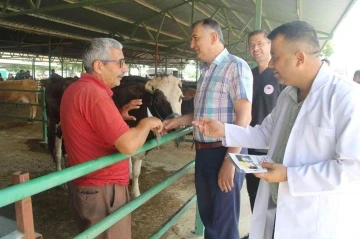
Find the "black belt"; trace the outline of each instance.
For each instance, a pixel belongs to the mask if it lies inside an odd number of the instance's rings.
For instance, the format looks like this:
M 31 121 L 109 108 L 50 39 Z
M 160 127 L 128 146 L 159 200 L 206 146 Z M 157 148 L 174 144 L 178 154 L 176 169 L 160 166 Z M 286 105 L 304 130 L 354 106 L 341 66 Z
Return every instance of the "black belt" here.
M 222 147 L 223 146 L 221 141 L 215 142 L 201 142 L 195 141 L 195 148 L 198 149 L 204 149 L 215 148 Z

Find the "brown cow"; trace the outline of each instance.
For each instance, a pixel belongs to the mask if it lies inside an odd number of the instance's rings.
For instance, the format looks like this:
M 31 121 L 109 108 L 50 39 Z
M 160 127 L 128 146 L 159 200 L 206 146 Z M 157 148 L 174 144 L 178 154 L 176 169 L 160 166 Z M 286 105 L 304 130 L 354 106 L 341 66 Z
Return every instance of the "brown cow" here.
M 182 90 L 183 92 L 184 97 L 183 100 L 193 100 L 195 96 L 196 92 L 196 89 L 194 88 L 186 88 Z
M 184 96 L 181 107 L 181 111 L 182 115 L 184 115 L 189 114 L 194 112 L 194 98 L 196 93 L 196 89 L 192 88 L 186 88 L 182 90 Z
M 183 115 L 195 112 L 194 111 L 194 99 L 196 92 L 196 90 L 197 82 L 189 81 L 183 81 L 182 84 L 182 90 L 184 97 L 182 102 L 181 109 L 182 115 Z
M 36 92 L 4 91 L 0 91 L 0 101 L 5 102 L 18 102 L 30 104 L 36 104 L 38 103 L 37 96 Z M 33 80 L 10 80 L 6 81 L 1 81 L 0 84 L 0 89 L 5 89 L 26 90 L 37 90 L 38 86 L 37 82 Z M 33 105 L 29 105 L 30 111 L 29 119 L 34 119 L 36 116 L 36 112 L 37 106 Z

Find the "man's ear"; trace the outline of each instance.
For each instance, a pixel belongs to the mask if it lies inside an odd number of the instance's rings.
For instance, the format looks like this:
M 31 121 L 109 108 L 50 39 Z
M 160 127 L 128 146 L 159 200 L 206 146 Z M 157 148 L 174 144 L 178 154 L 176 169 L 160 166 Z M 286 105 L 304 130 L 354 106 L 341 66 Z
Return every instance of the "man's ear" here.
M 103 65 L 101 61 L 97 60 L 93 62 L 93 71 L 97 73 L 101 73 L 103 68 Z
M 297 59 L 296 64 L 296 66 L 299 66 L 304 64 L 305 63 L 306 55 L 303 51 L 298 51 L 295 53 L 296 61 Z
M 211 43 L 215 43 L 217 41 L 218 37 L 217 33 L 215 32 L 211 32 L 210 35 L 211 39 Z

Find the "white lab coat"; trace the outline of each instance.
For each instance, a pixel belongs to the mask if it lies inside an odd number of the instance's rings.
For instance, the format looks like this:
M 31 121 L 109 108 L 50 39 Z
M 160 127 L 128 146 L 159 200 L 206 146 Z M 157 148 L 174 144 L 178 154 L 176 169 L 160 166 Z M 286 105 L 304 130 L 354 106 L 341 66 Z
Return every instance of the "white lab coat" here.
M 335 75 L 327 66 L 323 65 L 314 81 L 309 94 L 304 102 L 292 129 L 286 148 L 283 163 L 287 168 L 287 182 L 281 182 L 279 186 L 277 206 L 272 202 L 269 184 L 261 179 L 255 204 L 250 233 L 250 239 L 272 239 L 275 215 L 276 210 L 275 239 L 318 239 L 322 238 L 343 239 L 360 238 L 360 225 L 358 219 L 360 215 L 360 86 L 352 82 L 346 81 Z M 277 105 L 270 115 L 266 117 L 260 126 L 242 128 L 233 125 L 225 124 L 226 137 L 222 143 L 227 146 L 240 146 L 252 148 L 269 148 L 268 155 L 273 155 L 278 135 L 282 126 L 286 124 L 283 118 L 284 112 L 289 102 L 289 97 L 288 93 L 291 87 L 287 87 L 278 98 Z

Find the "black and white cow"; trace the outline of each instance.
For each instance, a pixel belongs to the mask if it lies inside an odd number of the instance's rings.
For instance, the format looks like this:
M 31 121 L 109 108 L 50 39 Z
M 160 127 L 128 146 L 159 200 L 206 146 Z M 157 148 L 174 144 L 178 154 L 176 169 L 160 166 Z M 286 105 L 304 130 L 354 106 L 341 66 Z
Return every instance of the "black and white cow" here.
M 129 114 L 135 117 L 137 121 L 126 121 L 130 127 L 134 127 L 142 118 L 149 116 L 148 113 L 163 120 L 167 118 L 176 116 L 177 115 L 181 115 L 181 106 L 183 95 L 181 90 L 182 84 L 180 80 L 173 76 L 169 75 L 170 76 L 162 76 L 154 78 L 150 80 L 140 77 L 124 77 L 121 82 L 121 85 L 112 89 L 114 93 L 113 98 L 116 105 L 119 109 L 131 100 L 136 99 L 142 99 L 143 104 L 140 108 L 129 112 Z M 130 161 L 130 174 L 132 178 L 132 187 L 131 191 L 133 196 L 136 197 L 140 195 L 139 186 L 139 178 L 141 171 L 141 165 L 146 156 L 147 152 L 141 153 L 132 157 Z M 151 132 L 148 136 L 147 140 L 154 139 L 154 135 Z
M 65 90 L 69 85 L 76 80 L 72 78 L 65 78 L 60 81 L 53 81 L 47 85 L 45 92 L 46 109 L 47 117 L 47 127 L 48 147 L 54 162 L 56 166 L 57 171 L 61 170 L 61 169 L 64 164 L 63 156 L 62 151 L 62 133 L 60 125 L 60 105 L 62 96 Z
M 126 121 L 130 127 L 134 127 L 142 119 L 148 116 L 148 111 L 152 115 L 161 119 L 169 118 L 167 117 L 181 114 L 181 105 L 183 96 L 181 89 L 181 81 L 175 77 L 171 76 L 163 76 L 150 79 L 137 76 L 126 76 L 122 78 L 121 85 L 112 89 L 114 93 L 113 98 L 115 105 L 120 109 L 129 102 L 134 99 L 142 99 L 143 104 L 138 109 L 129 111 L 129 114 L 135 117 L 137 121 Z M 46 90 L 46 99 L 48 119 L 48 135 L 49 149 L 54 161 L 55 161 L 57 170 L 61 170 L 61 166 L 64 161 L 62 151 L 62 134 L 60 124 L 60 104 L 62 95 L 64 91 L 74 80 L 64 79 L 63 81 L 59 81 L 49 84 Z M 136 197 L 140 195 L 138 180 L 141 170 L 142 161 L 146 155 L 145 153 L 131 157 L 134 162 L 133 167 L 130 167 L 132 179 L 132 194 Z M 154 135 L 150 133 L 147 140 L 153 139 Z

